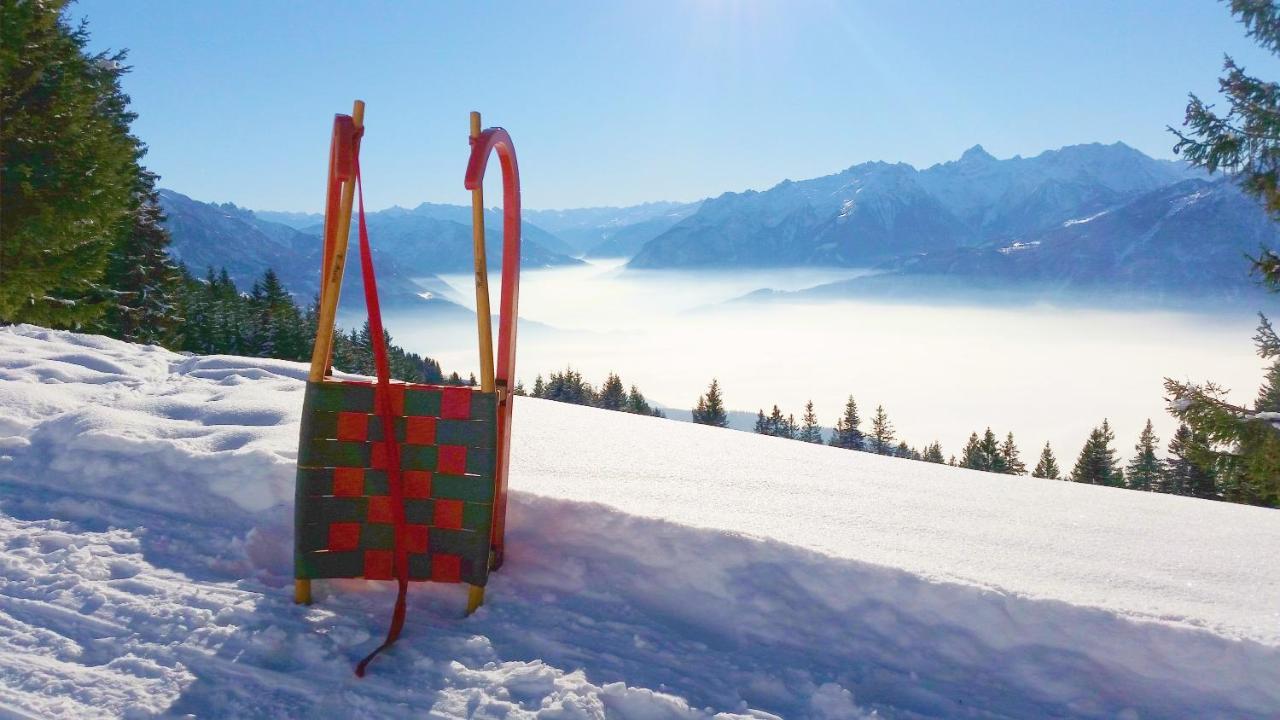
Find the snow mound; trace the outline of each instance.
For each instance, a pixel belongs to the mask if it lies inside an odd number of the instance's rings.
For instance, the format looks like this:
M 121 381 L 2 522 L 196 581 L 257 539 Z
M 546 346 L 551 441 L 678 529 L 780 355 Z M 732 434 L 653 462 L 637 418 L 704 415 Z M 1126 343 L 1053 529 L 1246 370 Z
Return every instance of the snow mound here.
M 462 592 L 457 586 L 414 585 L 405 636 L 362 682 L 351 667 L 384 632 L 393 592 L 388 583 L 317 582 L 318 605 L 298 608 L 290 599 L 292 483 L 304 367 L 295 363 L 231 357 L 191 357 L 97 337 L 19 326 L 0 329 L 0 716 L 408 717 L 603 718 L 1027 718 L 1273 718 L 1280 715 L 1280 513 L 1187 499 L 972 472 L 715 429 L 521 398 L 516 405 L 508 563 L 491 581 L 486 607 L 461 619 Z

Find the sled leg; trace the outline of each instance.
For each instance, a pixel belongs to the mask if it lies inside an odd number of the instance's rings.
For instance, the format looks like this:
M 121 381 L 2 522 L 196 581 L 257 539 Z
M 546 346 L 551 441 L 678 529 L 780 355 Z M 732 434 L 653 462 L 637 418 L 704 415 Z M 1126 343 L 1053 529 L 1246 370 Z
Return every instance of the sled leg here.
M 483 188 L 482 184 L 476 186 L 472 191 L 473 235 L 478 334 L 480 350 L 480 382 L 482 392 L 494 393 L 495 377 L 491 315 L 485 240 Z M 473 142 L 479 140 L 481 133 L 481 119 L 479 113 L 472 111 L 470 115 L 470 136 Z
M 312 604 L 312 591 L 310 579 L 295 579 L 295 594 L 294 599 L 296 604 L 303 604 L 308 605 Z
M 466 614 L 469 616 L 473 613 L 483 604 L 485 595 L 485 589 L 483 586 L 471 585 L 469 589 Z
M 338 218 L 332 229 L 335 234 L 332 245 L 333 253 L 329 258 L 330 267 L 325 268 L 326 276 L 320 292 L 321 301 L 317 326 L 317 335 L 313 351 L 309 376 L 310 382 L 318 382 L 324 379 L 328 369 L 332 349 L 337 307 L 345 265 L 356 180 L 352 178 L 344 183 L 338 205 Z M 352 116 L 355 128 L 359 131 L 363 126 L 364 102 L 357 100 L 354 104 Z M 330 245 L 326 238 L 326 249 Z

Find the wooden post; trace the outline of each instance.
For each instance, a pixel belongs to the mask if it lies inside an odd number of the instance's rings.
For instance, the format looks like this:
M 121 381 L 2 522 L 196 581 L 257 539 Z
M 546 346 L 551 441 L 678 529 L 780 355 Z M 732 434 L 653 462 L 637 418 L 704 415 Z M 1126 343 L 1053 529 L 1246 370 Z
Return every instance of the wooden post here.
M 479 185 L 472 190 L 473 242 L 474 247 L 477 320 L 480 352 L 481 390 L 485 392 L 493 392 L 495 387 L 493 346 L 485 239 L 483 187 Z M 473 142 L 479 139 L 481 134 L 481 113 L 473 111 L 470 115 L 470 136 Z
M 483 187 L 481 183 L 472 190 L 473 243 L 474 249 L 477 324 L 480 358 L 481 392 L 492 393 L 495 389 L 495 378 L 491 315 L 485 239 Z M 470 615 L 484 602 L 485 587 L 472 585 L 469 590 L 466 614 Z M 473 143 L 480 139 L 482 128 L 480 112 L 472 111 L 470 115 L 470 138 Z
M 308 378 L 309 382 L 321 382 L 327 374 L 335 329 L 337 308 L 345 265 L 355 187 L 355 176 L 347 179 L 342 189 L 335 219 L 327 216 L 333 208 L 330 197 L 326 197 L 325 248 L 332 248 L 332 254 L 325 257 L 326 266 L 323 270 L 317 331 Z M 295 603 L 309 605 L 312 601 L 311 579 L 295 579 Z M 352 118 L 354 127 L 358 131 L 363 127 L 364 101 L 356 100 L 353 106 Z M 331 181 L 327 189 L 333 189 Z
M 334 234 L 333 252 L 321 292 L 321 301 L 317 326 L 317 335 L 308 379 L 312 382 L 319 382 L 325 377 L 331 352 L 336 319 L 336 312 L 345 266 L 355 188 L 355 178 L 351 177 L 343 185 L 336 224 L 333 229 Z M 364 101 L 357 100 L 354 104 L 352 118 L 356 131 L 363 129 Z

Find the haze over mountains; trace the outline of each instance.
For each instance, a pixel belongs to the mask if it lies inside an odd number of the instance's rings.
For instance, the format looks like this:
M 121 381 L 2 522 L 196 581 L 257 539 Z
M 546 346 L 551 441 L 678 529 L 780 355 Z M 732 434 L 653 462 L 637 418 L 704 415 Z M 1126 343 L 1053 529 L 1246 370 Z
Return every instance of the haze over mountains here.
M 781 183 L 765 191 L 729 192 L 698 203 L 655 202 L 632 207 L 525 211 L 522 260 L 526 268 L 564 267 L 592 257 L 629 257 L 629 270 L 762 268 L 820 266 L 876 268 L 878 274 L 804 291 L 811 296 L 866 295 L 981 289 L 1043 294 L 1077 290 L 1141 293 L 1156 299 L 1233 298 L 1252 293 L 1245 256 L 1277 241 L 1277 228 L 1259 207 L 1224 177 L 1209 178 L 1179 162 L 1153 159 L 1122 143 L 1067 146 L 1028 158 L 996 159 L 976 144 L 956 160 L 920 170 L 902 163 L 868 162 L 825 177 Z M 173 254 L 200 275 L 206 266 L 225 267 L 244 287 L 269 266 L 300 296 L 315 293 L 321 216 L 306 213 L 252 212 L 231 206 L 200 203 L 168 190 L 161 196 L 173 237 Z M 471 266 L 470 211 L 468 207 L 425 203 L 413 209 L 395 207 L 368 215 L 384 294 L 392 304 L 446 298 L 450 289 L 435 275 L 468 271 Z M 487 226 L 491 263 L 500 261 L 500 214 L 491 209 Z

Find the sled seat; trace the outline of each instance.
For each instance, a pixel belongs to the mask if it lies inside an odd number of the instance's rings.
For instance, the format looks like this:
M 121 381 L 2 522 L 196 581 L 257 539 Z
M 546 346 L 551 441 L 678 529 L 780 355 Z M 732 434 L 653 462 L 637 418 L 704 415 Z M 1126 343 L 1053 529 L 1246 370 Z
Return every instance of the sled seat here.
M 391 411 L 399 453 L 409 580 L 485 585 L 489 574 L 497 441 L 497 393 L 466 387 L 393 382 L 390 386 Z M 301 579 L 362 578 L 374 580 L 393 580 L 395 510 L 386 470 L 388 462 L 382 418 L 375 407 L 375 383 L 328 379 L 308 383 L 304 397 L 296 489 L 296 577 Z

